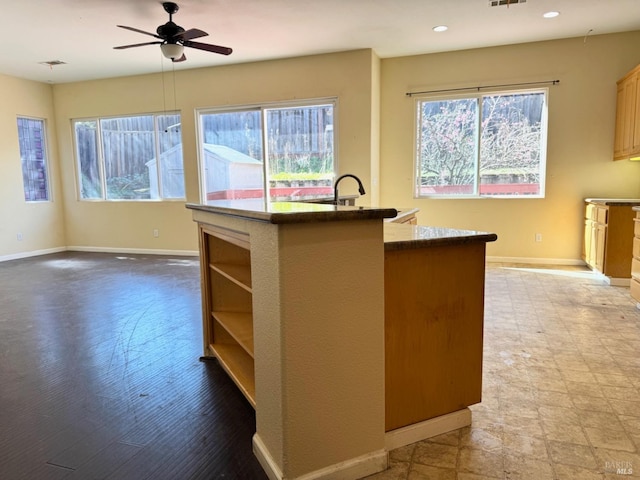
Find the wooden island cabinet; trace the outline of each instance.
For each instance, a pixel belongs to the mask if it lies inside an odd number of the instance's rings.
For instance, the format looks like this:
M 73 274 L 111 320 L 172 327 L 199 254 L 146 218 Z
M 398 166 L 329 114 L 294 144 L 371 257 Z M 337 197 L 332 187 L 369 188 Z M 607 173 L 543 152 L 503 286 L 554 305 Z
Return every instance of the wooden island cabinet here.
M 255 454 L 270 478 L 359 478 L 386 469 L 388 450 L 470 424 L 469 405 L 481 402 L 485 245 L 497 238 L 495 234 L 412 225 L 416 211 L 347 206 L 301 203 L 265 203 L 250 201 L 221 201 L 203 205 L 188 205 L 199 228 L 201 263 L 204 357 L 216 358 L 256 410 L 256 433 L 253 440 Z
M 497 236 L 491 233 L 414 225 L 390 224 L 385 224 L 385 425 L 388 449 L 394 448 L 468 425 L 472 421 L 468 406 L 481 402 L 482 377 L 486 243 L 495 241 Z

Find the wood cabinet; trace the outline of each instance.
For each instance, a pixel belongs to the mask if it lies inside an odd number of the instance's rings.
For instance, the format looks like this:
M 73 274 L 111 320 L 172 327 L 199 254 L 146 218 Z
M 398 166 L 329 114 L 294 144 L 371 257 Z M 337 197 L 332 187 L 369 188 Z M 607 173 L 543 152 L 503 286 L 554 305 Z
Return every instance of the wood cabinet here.
M 249 235 L 229 230 L 217 229 L 211 226 L 200 228 L 203 284 L 203 332 L 205 356 L 214 356 L 240 389 L 250 403 L 255 409 L 254 343 L 253 340 L 252 289 Z
M 583 259 L 588 266 L 606 276 L 610 283 L 618 285 L 627 285 L 631 274 L 631 263 L 633 236 L 633 223 L 634 213 L 631 208 L 638 203 L 629 203 L 614 202 L 587 202 L 585 212 L 585 223 L 583 250 Z
M 634 222 L 634 234 L 632 242 L 632 264 L 631 271 L 630 292 L 632 297 L 640 304 L 640 208 L 636 207 L 634 209 L 635 215 Z
M 411 425 L 458 411 L 481 401 L 482 381 L 485 255 L 485 241 L 467 241 L 466 243 L 437 245 L 407 249 L 385 248 L 385 429 L 389 431 Z
M 639 65 L 617 82 L 616 120 L 614 144 L 614 160 L 621 160 L 638 157 L 640 158 L 640 65 Z

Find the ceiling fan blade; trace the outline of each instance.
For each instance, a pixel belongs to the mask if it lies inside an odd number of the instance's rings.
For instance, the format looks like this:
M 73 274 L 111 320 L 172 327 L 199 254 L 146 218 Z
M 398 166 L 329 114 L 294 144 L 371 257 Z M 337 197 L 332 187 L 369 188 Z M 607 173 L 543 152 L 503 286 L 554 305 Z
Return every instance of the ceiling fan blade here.
M 148 32 L 132 27 L 120 25 L 116 25 L 118 27 L 132 31 L 143 34 L 152 36 L 159 39 L 163 38 L 153 33 Z
M 224 55 L 228 55 L 232 53 L 232 49 L 228 47 L 213 45 L 185 40 L 183 43 L 184 46 L 198 49 L 220 54 Z
M 186 57 L 183 52 L 182 56 L 176 59 L 172 59 L 173 62 L 182 62 L 186 60 Z
M 198 29 L 193 28 L 180 33 L 173 36 L 172 38 L 178 40 L 191 40 L 191 39 L 203 37 L 208 35 L 208 33 Z
M 161 41 L 156 41 L 152 42 L 148 42 L 135 44 L 113 47 L 115 49 L 125 49 L 135 47 L 145 46 L 148 45 L 160 44 L 164 43 Z

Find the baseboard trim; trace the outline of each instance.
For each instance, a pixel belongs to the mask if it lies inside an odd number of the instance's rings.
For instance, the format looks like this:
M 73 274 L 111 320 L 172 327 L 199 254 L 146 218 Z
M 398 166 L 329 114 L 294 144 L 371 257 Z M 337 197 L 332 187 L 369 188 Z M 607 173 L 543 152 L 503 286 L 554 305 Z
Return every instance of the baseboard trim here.
M 68 249 L 65 247 L 58 247 L 54 248 L 24 252 L 8 255 L 0 256 L 0 262 L 20 259 L 50 254 L 63 252 Z
M 465 408 L 460 410 L 408 426 L 389 431 L 385 435 L 385 445 L 387 450 L 391 450 L 454 430 L 467 426 L 471 424 L 471 412 L 469 408 Z
M 180 256 L 199 256 L 199 251 L 183 250 L 174 250 L 152 249 L 122 248 L 103 247 L 83 246 L 68 246 L 65 250 L 72 251 L 98 253 L 130 254 L 153 255 Z
M 582 266 L 586 265 L 584 261 L 579 259 L 570 259 L 548 258 L 520 257 L 509 257 L 487 256 L 485 261 L 488 263 L 498 263 L 519 264 L 542 265 L 554 265 L 577 266 Z
M 155 255 L 198 256 L 199 252 L 196 250 L 175 250 L 153 249 L 121 248 L 88 246 L 68 246 L 32 251 L 0 256 L 0 262 L 67 251 L 73 251 L 97 253 L 141 254 Z M 541 258 L 521 257 L 506 257 L 486 256 L 487 263 L 529 264 L 534 265 L 557 265 L 580 266 L 585 264 L 582 260 L 568 259 Z
M 253 451 L 260 464 L 270 480 L 282 480 L 283 476 L 282 472 L 274 460 L 258 434 L 259 433 L 255 433 L 252 439 Z
M 6 261 L 14 260 L 69 251 L 96 253 L 129 254 L 148 255 L 180 256 L 199 257 L 199 251 L 183 250 L 140 249 L 129 248 L 94 247 L 80 246 L 68 246 L 66 247 L 59 247 L 25 252 L 21 252 L 14 254 L 0 256 L 0 263 Z
M 384 449 L 353 458 L 294 478 L 296 480 L 355 480 L 386 470 L 388 466 L 388 452 Z M 264 444 L 257 433 L 253 435 L 253 451 L 270 480 L 284 480 L 282 472 L 272 458 Z M 294 476 L 285 478 L 293 480 Z
M 624 278 L 608 277 L 602 274 L 601 278 L 603 281 L 609 285 L 613 286 L 624 287 L 630 287 L 631 278 Z

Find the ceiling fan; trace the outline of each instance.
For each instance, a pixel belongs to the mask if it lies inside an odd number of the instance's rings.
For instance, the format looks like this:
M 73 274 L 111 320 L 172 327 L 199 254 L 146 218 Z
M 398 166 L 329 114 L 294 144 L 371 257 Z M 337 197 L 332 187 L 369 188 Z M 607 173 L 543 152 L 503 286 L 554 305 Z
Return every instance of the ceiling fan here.
M 205 32 L 198 29 L 192 29 L 186 30 L 172 21 L 172 17 L 179 9 L 178 5 L 172 2 L 162 2 L 164 10 L 169 14 L 169 21 L 166 23 L 157 27 L 155 34 L 131 27 L 122 25 L 117 25 L 118 27 L 155 37 L 158 41 L 148 42 L 114 47 L 114 49 L 124 49 L 141 46 L 159 44 L 161 48 L 163 55 L 175 62 L 181 62 L 187 59 L 183 52 L 184 47 L 188 47 L 220 54 L 224 55 L 228 55 L 232 53 L 232 48 L 191 41 L 193 39 L 203 37 L 209 35 Z

